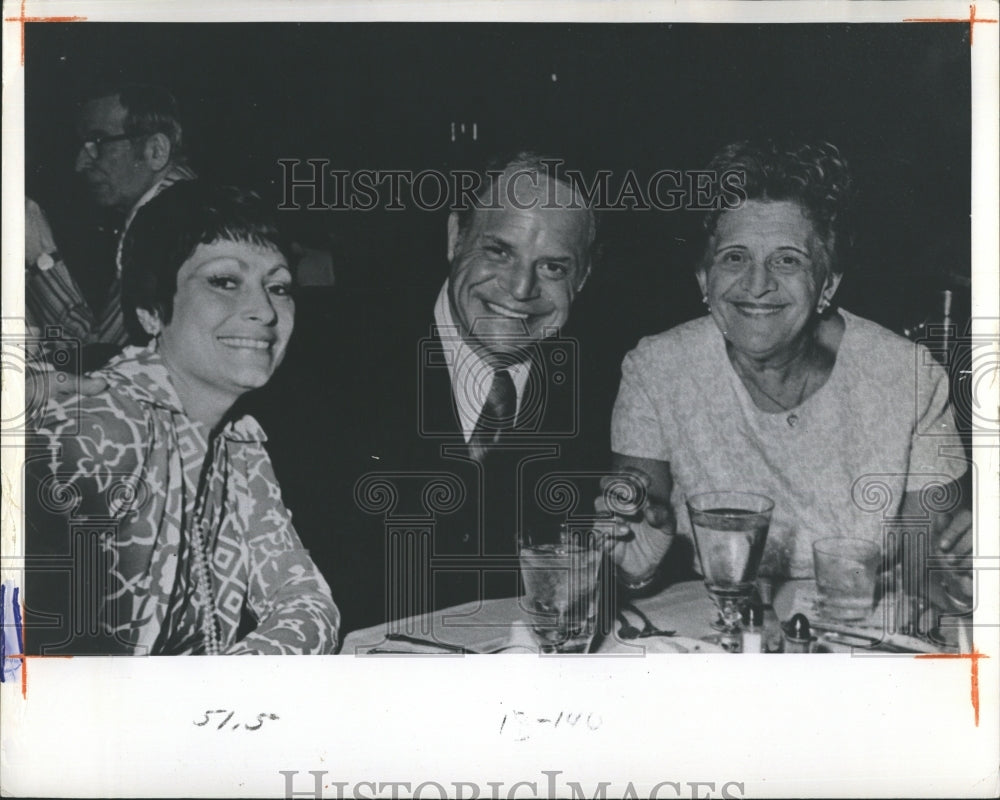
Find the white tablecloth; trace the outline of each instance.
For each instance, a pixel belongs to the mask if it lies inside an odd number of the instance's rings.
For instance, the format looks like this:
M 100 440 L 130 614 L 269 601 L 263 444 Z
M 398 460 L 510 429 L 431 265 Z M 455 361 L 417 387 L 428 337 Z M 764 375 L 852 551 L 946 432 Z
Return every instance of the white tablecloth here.
M 350 633 L 344 640 L 341 652 L 346 655 L 361 655 L 373 649 L 413 652 L 421 649 L 429 654 L 440 654 L 440 648 L 389 642 L 385 636 L 390 633 L 399 633 L 477 652 L 537 653 L 528 626 L 528 615 L 520 597 L 465 604 L 430 614 L 382 624 Z M 637 599 L 633 602 L 658 628 L 676 631 L 677 639 L 699 640 L 714 633 L 711 624 L 718 615 L 702 581 L 692 581 L 673 585 L 651 597 Z M 620 627 L 616 612 L 623 611 L 631 624 L 642 628 L 641 620 L 626 608 L 614 608 L 609 601 L 599 619 L 599 630 L 591 652 L 604 653 L 654 652 L 670 649 L 671 639 L 660 637 L 623 641 L 614 634 Z M 785 584 L 778 590 L 774 600 L 776 614 L 782 622 L 798 612 L 815 619 L 815 587 L 813 581 L 793 581 Z M 878 636 L 893 628 L 893 620 L 880 605 L 863 628 L 869 634 Z M 909 637 L 892 634 L 885 639 L 930 652 L 936 649 Z M 821 640 L 814 645 L 815 651 L 848 652 L 851 648 L 827 644 Z

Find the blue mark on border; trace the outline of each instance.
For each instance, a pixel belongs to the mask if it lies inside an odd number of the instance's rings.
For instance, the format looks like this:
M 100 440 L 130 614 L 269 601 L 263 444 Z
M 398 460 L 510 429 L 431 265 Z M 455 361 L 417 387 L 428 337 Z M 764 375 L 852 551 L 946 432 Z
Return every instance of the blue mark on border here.
M 22 659 L 8 657 L 8 653 L 13 652 L 19 655 L 23 653 L 22 621 L 18 587 L 4 583 L 0 585 L 0 662 L 2 666 L 0 673 L 0 682 L 7 682 L 15 679 L 22 666 Z M 10 614 L 8 617 L 8 601 L 10 605 Z M 12 623 L 8 623 L 8 618 L 12 619 Z

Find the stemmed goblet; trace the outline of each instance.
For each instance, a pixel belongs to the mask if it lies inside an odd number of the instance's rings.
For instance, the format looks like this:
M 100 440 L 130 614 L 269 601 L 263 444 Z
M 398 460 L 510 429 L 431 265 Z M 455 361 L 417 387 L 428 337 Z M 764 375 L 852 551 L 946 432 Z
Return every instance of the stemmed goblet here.
M 706 586 L 719 610 L 723 636 L 715 637 L 725 646 L 726 642 L 732 642 L 740 630 L 742 612 L 752 595 L 759 565 L 763 554 L 774 504 L 770 498 L 759 494 L 729 491 L 725 492 L 712 492 L 690 496 L 687 501 L 697 553 Z

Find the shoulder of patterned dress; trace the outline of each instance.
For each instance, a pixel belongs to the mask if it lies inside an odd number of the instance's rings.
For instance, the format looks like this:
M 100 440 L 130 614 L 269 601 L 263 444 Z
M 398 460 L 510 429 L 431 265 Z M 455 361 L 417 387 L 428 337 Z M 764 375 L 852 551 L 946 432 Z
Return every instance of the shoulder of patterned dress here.
M 62 492 L 66 499 L 75 497 L 78 504 L 74 511 L 75 515 L 118 516 L 143 504 L 146 493 L 140 492 L 136 481 L 145 469 L 151 445 L 151 418 L 155 410 L 119 392 L 111 385 L 97 395 L 68 397 L 49 405 L 40 433 L 44 443 L 45 457 L 38 459 L 32 467 L 43 481 L 47 475 L 56 480 L 56 484 L 42 483 L 43 490 Z
M 149 445 L 149 431 L 155 417 L 183 411 L 159 355 L 146 348 L 129 347 L 101 369 L 91 373 L 92 377 L 103 379 L 107 385 L 102 391 L 87 395 L 78 393 L 62 394 L 49 400 L 37 430 L 37 434 L 48 438 L 49 447 L 58 446 L 68 453 L 83 448 L 89 451 L 97 448 L 107 456 L 110 448 L 133 451 L 138 458 L 140 451 Z
M 95 427 L 103 428 L 108 437 L 121 440 L 126 439 L 124 428 L 130 423 L 139 422 L 145 416 L 139 403 L 118 391 L 116 386 L 110 384 L 101 391 L 91 395 L 71 394 L 62 394 L 48 401 L 37 431 L 41 435 L 56 439 L 64 439 L 82 436 Z
M 127 347 L 121 354 L 110 361 L 103 368 L 91 374 L 107 381 L 112 391 L 144 405 L 159 406 L 176 413 L 183 413 L 183 408 L 163 360 L 153 346 L 144 347 Z
M 258 443 L 262 444 L 268 440 L 266 434 L 258 422 L 252 415 L 245 414 L 230 421 L 224 428 L 222 434 L 232 441 L 247 443 Z

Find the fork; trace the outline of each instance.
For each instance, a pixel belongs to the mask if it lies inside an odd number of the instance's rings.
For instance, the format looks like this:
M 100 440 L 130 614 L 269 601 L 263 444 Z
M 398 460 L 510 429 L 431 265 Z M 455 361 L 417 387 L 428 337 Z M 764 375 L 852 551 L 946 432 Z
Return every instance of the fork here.
M 391 642 L 396 642 L 435 647 L 444 651 L 454 653 L 466 653 L 470 651 L 466 648 L 458 645 L 453 645 L 433 640 L 410 636 L 400 633 L 388 633 L 385 638 Z
M 366 651 L 361 655 L 427 655 L 432 656 L 451 655 L 477 655 L 496 654 L 508 650 L 520 648 L 523 649 L 524 645 L 511 644 L 485 650 L 468 649 L 456 650 L 444 650 L 437 652 L 398 649 L 380 648 L 376 648 Z
M 408 654 L 445 655 L 491 654 L 501 652 L 505 650 L 514 649 L 523 646 L 516 644 L 506 644 L 484 650 L 474 649 L 433 640 L 410 636 L 399 633 L 391 633 L 386 635 L 386 641 L 425 646 L 438 648 L 440 652 L 429 652 L 414 650 L 409 651 L 400 649 L 394 649 L 379 647 L 369 650 L 364 654 Z

